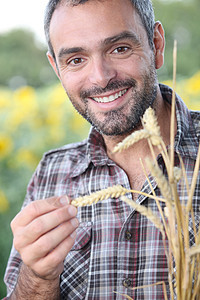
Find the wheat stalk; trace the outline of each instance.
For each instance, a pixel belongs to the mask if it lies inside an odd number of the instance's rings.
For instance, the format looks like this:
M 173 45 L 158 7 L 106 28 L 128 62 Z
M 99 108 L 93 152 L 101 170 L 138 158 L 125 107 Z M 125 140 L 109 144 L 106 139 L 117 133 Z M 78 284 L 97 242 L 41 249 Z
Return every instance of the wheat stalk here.
M 139 287 L 129 288 L 132 290 L 140 289 L 144 289 L 150 287 L 159 285 L 163 285 L 164 296 L 164 300 L 167 300 L 167 296 L 166 285 L 164 281 L 160 281 L 162 282 L 157 282 L 152 284 L 140 286 Z M 114 291 L 114 293 L 115 293 L 124 297 L 130 300 L 134 300 L 131 297 L 125 294 L 121 294 L 117 292 Z
M 160 230 L 164 238 L 165 234 L 163 225 L 157 215 L 154 214 L 150 208 L 146 208 L 145 206 L 141 205 L 130 199 L 125 196 L 121 196 L 121 200 L 127 203 L 128 204 L 141 214 L 146 217 L 154 224 L 156 228 Z
M 105 200 L 109 198 L 118 198 L 128 193 L 131 193 L 143 195 L 143 196 L 151 198 L 161 202 L 166 202 L 166 200 L 160 197 L 158 197 L 155 195 L 151 195 L 144 192 L 139 191 L 130 189 L 127 189 L 120 185 L 116 185 L 91 193 L 90 195 L 86 195 L 81 197 L 78 197 L 72 200 L 71 203 L 73 206 L 77 207 L 81 207 L 89 205 L 95 204 L 100 201 Z
M 200 165 L 200 144 L 199 146 L 198 154 L 197 156 L 194 172 L 192 180 L 192 182 L 188 198 L 187 209 L 187 211 L 190 211 L 192 206 L 192 200 L 194 193 L 194 191 L 196 184 L 198 174 Z

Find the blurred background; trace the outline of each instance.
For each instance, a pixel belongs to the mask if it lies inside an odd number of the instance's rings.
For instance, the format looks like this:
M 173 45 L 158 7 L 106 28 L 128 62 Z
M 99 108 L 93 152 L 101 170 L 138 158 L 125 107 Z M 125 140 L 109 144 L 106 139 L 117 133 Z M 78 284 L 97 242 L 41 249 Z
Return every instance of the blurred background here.
M 20 0 L 16 1 L 5 1 L 1 3 L 0 18 L 0 300 L 7 294 L 3 281 L 3 277 L 12 242 L 12 236 L 10 228 L 10 222 L 19 210 L 24 198 L 28 182 L 44 152 L 50 149 L 55 148 L 67 143 L 78 141 L 86 137 L 88 133 L 89 126 L 73 109 L 66 95 L 48 63 L 46 56 L 46 48 L 43 30 L 43 20 L 44 10 L 47 0 L 37 0 L 31 1 Z M 172 57 L 174 38 L 178 43 L 177 82 L 177 90 L 189 108 L 200 111 L 200 32 L 199 28 L 200 0 L 153 0 L 157 20 L 161 21 L 165 29 L 166 43 L 165 64 L 158 74 L 160 81 L 172 86 Z

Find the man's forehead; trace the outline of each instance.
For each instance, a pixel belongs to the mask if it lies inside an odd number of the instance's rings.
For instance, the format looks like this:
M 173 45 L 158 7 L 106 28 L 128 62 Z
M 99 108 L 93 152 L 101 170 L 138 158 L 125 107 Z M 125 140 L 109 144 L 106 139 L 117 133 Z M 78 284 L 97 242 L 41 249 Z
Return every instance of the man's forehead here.
M 130 32 L 135 33 L 135 41 L 140 41 L 142 35 L 146 34 L 140 18 L 135 10 L 129 0 L 90 0 L 82 5 L 73 6 L 60 5 L 55 12 L 52 18 L 52 21 L 50 25 L 50 34 L 52 45 L 57 48 L 58 53 L 62 47 L 83 47 L 88 46 L 88 42 L 91 42 L 91 46 L 98 42 L 102 43 L 111 37 L 118 35 L 123 32 Z
M 65 18 L 70 21 L 71 19 L 71 15 L 73 15 L 74 20 L 82 17 L 82 13 L 83 11 L 87 12 L 91 11 L 91 7 L 95 8 L 96 9 L 92 11 L 95 18 L 98 18 L 99 12 L 100 9 L 103 10 L 105 16 L 110 7 L 112 7 L 113 12 L 113 16 L 115 12 L 116 14 L 116 7 L 120 7 L 122 12 L 127 6 L 128 6 L 134 14 L 134 18 L 137 14 L 139 20 L 141 20 L 139 15 L 130 0 L 62 0 L 56 8 L 52 16 L 53 20 L 57 14 L 65 14 Z M 90 21 L 82 19 L 81 22 L 82 26 L 85 26 L 85 24 Z M 56 19 L 56 23 L 59 23 L 60 17 L 60 15 L 58 19 Z M 51 26 L 52 21 L 51 19 L 50 26 Z M 113 20 L 109 20 L 110 22 Z

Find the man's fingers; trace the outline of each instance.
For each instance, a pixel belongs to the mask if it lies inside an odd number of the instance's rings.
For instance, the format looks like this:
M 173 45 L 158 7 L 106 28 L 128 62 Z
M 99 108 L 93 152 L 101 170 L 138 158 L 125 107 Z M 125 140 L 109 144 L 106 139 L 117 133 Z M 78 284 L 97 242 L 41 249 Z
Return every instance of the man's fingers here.
M 60 197 L 53 197 L 42 200 L 37 200 L 32 202 L 26 207 L 16 215 L 16 216 L 11 223 L 11 227 L 13 231 L 15 227 L 21 226 L 25 226 L 31 222 L 33 220 L 39 216 L 40 216 L 55 210 L 58 208 L 63 206 L 69 204 L 70 200 L 67 196 L 62 196 Z
M 60 207 L 64 205 L 66 205 L 70 203 L 70 198 L 66 195 L 58 197 L 51 197 L 46 199 L 47 203 L 56 207 Z
M 62 223 L 66 222 L 75 217 L 77 213 L 77 209 L 73 206 L 69 205 L 57 209 L 46 214 L 38 217 L 31 222 L 27 226 L 19 228 L 15 235 L 15 241 L 14 239 L 15 248 L 18 249 L 22 248 L 30 244 L 31 244 L 37 240 L 42 236 L 61 225 Z
M 38 239 L 35 243 L 31 244 L 24 248 L 21 254 L 24 262 L 28 264 L 33 265 L 39 260 L 46 257 L 48 255 L 55 249 L 66 239 L 73 233 L 78 226 L 79 224 L 77 219 L 75 218 L 74 218 L 62 224 L 53 230 L 42 236 Z M 30 253 L 32 253 L 32 257 L 30 259 Z
M 72 247 L 74 239 L 72 236 L 79 224 L 77 219 L 75 218 L 77 213 L 77 208 L 69 204 L 69 200 L 66 196 L 54 197 L 42 200 L 38 200 L 31 203 L 20 212 L 11 223 L 14 236 L 14 245 L 16 249 L 20 254 L 22 259 L 27 266 L 35 272 L 45 277 L 48 276 L 52 276 L 51 271 L 59 272 L 58 271 L 63 264 L 64 258 Z M 48 265 L 44 264 L 49 256 L 54 260 L 54 264 L 50 261 Z M 36 268 L 38 261 L 42 261 L 43 267 Z M 65 250 L 63 245 L 65 245 Z
M 74 232 L 69 236 L 64 239 L 60 244 L 47 255 L 34 263 L 34 272 L 38 274 L 42 277 L 48 279 L 56 278 L 58 275 L 62 273 L 63 269 L 63 262 L 65 258 L 71 249 L 74 243 L 76 235 L 76 231 L 72 231 Z M 60 268 L 57 267 L 61 266 L 60 267 Z

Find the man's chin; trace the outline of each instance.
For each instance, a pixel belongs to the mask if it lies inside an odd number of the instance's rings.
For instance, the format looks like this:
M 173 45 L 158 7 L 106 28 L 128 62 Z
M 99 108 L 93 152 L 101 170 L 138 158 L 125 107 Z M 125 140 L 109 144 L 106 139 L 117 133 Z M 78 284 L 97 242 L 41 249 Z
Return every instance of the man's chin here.
M 126 136 L 132 133 L 132 132 L 141 128 L 141 122 L 138 122 L 138 123 L 131 126 L 130 125 L 126 127 L 122 125 L 118 124 L 114 126 L 114 125 L 107 126 L 109 125 L 107 124 L 99 125 L 91 123 L 94 128 L 102 135 L 112 138 L 113 136 L 113 138 L 117 137 Z

